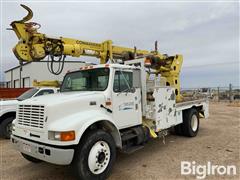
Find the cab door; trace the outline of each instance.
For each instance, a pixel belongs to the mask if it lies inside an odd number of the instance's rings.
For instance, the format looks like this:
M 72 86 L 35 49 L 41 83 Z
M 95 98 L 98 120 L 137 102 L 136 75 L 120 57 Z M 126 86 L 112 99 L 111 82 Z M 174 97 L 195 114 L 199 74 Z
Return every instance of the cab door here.
M 142 122 L 141 100 L 141 92 L 140 87 L 133 87 L 133 71 L 129 70 L 115 70 L 114 76 L 113 91 L 113 119 L 120 129 L 141 124 Z

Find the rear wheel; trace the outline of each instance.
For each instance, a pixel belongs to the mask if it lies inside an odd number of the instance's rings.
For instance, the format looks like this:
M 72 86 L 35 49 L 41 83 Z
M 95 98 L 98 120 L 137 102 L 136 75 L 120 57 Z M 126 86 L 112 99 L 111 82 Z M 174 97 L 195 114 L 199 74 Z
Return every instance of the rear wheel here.
M 182 124 L 180 124 L 175 126 L 174 125 L 174 130 L 176 135 L 183 135 L 182 128 Z
M 189 110 L 184 112 L 183 115 L 183 122 L 182 127 L 183 135 L 190 137 L 195 137 L 197 135 L 199 128 L 199 115 L 197 110 L 193 108 Z
M 76 149 L 73 162 L 74 169 L 77 177 L 80 179 L 92 180 L 97 179 L 106 179 L 110 172 L 114 163 L 116 155 L 116 148 L 115 143 L 111 135 L 108 133 L 102 130 L 94 130 L 96 131 L 91 131 L 84 135 L 83 140 Z
M 23 153 L 21 153 L 24 158 L 29 161 L 34 163 L 38 163 L 42 162 L 42 161 L 33 157 Z

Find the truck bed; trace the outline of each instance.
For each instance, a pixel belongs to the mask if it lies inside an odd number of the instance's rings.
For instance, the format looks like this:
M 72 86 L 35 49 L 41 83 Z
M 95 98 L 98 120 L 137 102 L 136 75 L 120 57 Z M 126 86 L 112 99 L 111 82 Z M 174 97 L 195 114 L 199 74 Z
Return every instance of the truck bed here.
M 193 100 L 185 99 L 181 102 L 177 102 L 176 104 L 176 108 L 177 107 L 185 106 L 195 104 L 200 104 L 204 102 L 207 102 L 208 100 L 204 98 L 200 99 L 195 99 Z
M 202 98 L 204 99 L 187 100 L 186 99 L 182 102 L 180 102 L 176 103 L 176 107 L 178 110 L 182 110 L 190 108 L 193 106 L 199 107 L 200 106 L 204 106 L 208 105 L 208 99 L 206 98 Z

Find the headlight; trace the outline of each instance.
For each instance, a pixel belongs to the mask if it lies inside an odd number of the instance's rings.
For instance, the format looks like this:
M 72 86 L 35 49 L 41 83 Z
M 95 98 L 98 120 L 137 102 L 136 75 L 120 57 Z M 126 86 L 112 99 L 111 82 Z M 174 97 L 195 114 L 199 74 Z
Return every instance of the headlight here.
M 75 140 L 75 131 L 67 131 L 61 132 L 53 131 L 49 131 L 48 134 L 48 139 L 50 140 L 65 141 L 70 141 Z

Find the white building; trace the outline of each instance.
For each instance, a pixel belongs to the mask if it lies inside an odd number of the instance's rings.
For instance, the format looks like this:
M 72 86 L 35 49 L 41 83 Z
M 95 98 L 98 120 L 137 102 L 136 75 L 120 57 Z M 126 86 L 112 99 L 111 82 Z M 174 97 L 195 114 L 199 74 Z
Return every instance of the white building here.
M 81 67 L 87 65 L 83 62 L 78 62 L 70 61 L 72 62 L 66 61 L 62 72 L 60 75 L 55 75 L 48 71 L 47 63 L 39 62 L 33 62 L 25 63 L 22 67 L 22 71 L 20 71 L 20 66 L 17 66 L 6 71 L 5 72 L 5 77 L 6 87 L 11 88 L 23 88 L 32 87 L 33 81 L 35 80 L 39 81 L 54 80 L 62 81 L 65 74 L 70 70 L 75 70 L 80 68 Z M 54 68 L 57 69 L 57 63 Z

